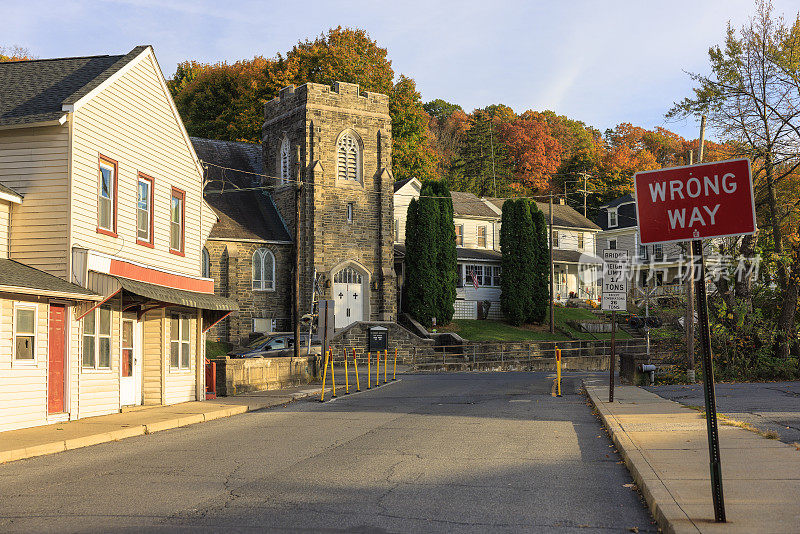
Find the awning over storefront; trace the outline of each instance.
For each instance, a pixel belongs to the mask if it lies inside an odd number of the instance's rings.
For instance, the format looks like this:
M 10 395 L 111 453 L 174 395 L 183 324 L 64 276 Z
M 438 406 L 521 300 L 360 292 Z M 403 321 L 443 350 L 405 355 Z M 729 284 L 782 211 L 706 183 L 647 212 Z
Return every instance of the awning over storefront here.
M 140 297 L 156 301 L 193 308 L 212 311 L 222 311 L 227 312 L 238 311 L 239 307 L 236 302 L 226 298 L 210 294 L 169 288 L 144 282 L 118 277 L 114 277 L 124 291 Z

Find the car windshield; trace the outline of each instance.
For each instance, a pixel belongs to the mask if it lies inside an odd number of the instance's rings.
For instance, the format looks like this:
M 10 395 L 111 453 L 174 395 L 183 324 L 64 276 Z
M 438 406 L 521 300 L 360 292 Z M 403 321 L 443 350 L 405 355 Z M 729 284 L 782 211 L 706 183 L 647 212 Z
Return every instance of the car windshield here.
M 269 336 L 262 336 L 258 338 L 257 338 L 246 346 L 246 348 L 251 349 L 259 348 L 262 345 L 271 337 Z

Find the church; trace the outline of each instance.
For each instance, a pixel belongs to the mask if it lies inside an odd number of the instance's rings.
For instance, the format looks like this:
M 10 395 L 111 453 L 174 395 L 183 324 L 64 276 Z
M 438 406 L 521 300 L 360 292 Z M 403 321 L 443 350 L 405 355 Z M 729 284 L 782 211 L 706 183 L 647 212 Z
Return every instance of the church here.
M 300 315 L 310 313 L 315 299 L 332 299 L 335 304 L 335 325 L 338 330 L 358 321 L 395 321 L 397 317 L 396 280 L 393 266 L 394 254 L 393 177 L 391 173 L 391 122 L 388 95 L 360 91 L 357 84 L 338 82 L 331 86 L 311 83 L 283 88 L 278 97 L 265 104 L 261 145 L 193 138 L 192 142 L 205 170 L 205 199 L 219 217 L 203 249 L 203 275 L 214 278 L 216 294 L 238 301 L 240 311 L 216 325 L 210 338 L 238 345 L 260 333 L 291 330 L 295 236 L 299 236 L 300 293 Z M 299 229 L 295 233 L 295 220 L 299 209 Z M 300 183 L 302 192 L 298 204 L 297 189 Z

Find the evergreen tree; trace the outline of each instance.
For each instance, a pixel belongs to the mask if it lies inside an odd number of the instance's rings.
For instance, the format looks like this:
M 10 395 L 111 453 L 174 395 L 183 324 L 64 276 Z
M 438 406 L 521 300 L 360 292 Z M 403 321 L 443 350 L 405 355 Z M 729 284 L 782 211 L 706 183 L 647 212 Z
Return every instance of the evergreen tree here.
M 422 197 L 418 200 L 412 199 L 408 208 L 406 224 L 406 247 L 405 268 L 406 272 L 404 286 L 403 309 L 419 322 L 427 327 L 431 326 L 431 318 L 436 315 L 437 290 L 436 255 L 436 234 L 432 230 L 436 225 L 435 199 Z
M 495 196 L 503 194 L 507 191 L 512 179 L 511 167 L 505 146 L 497 140 L 497 126 L 491 114 L 483 110 L 476 110 L 470 119 L 470 128 L 466 132 L 461 152 L 461 157 L 456 171 L 465 178 L 464 182 L 469 185 L 469 189 L 463 189 L 480 196 Z
M 445 184 L 439 181 L 427 181 L 423 186 L 421 195 L 429 194 L 435 196 L 434 200 L 436 205 L 438 218 L 436 225 L 432 230 L 436 233 L 437 249 L 436 272 L 438 281 L 437 286 L 437 321 L 441 324 L 447 324 L 452 320 L 456 295 L 457 261 L 452 197 L 448 188 Z
M 531 202 L 531 216 L 533 223 L 535 250 L 533 282 L 533 303 L 529 320 L 538 323 L 543 323 L 548 312 L 550 295 L 549 288 L 549 246 L 547 233 L 548 229 L 544 213 L 538 208 L 535 202 Z

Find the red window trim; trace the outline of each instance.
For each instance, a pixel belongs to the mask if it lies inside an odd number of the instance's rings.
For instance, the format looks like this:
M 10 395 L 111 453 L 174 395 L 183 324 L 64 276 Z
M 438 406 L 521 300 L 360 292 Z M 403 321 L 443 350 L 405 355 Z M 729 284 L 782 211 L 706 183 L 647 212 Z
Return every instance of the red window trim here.
M 118 237 L 117 230 L 117 211 L 119 174 L 118 169 L 119 166 L 117 161 L 103 155 L 99 153 L 98 158 L 98 184 L 97 207 L 97 215 L 98 221 L 96 233 L 107 235 L 115 238 Z M 100 189 L 102 182 L 102 173 L 100 167 L 101 163 L 112 166 L 114 170 L 113 200 L 112 211 L 112 230 L 106 229 L 99 226 L 100 207 L 99 206 Z
M 136 240 L 137 244 L 145 246 L 150 248 L 154 248 L 154 212 L 155 210 L 154 201 L 155 179 L 145 173 L 139 172 L 137 176 L 136 208 L 137 216 L 138 218 L 138 184 L 139 180 L 145 180 L 150 182 L 150 200 L 149 198 L 150 216 L 149 241 L 145 241 L 138 238 L 138 221 L 136 224 L 136 233 L 137 237 Z
M 175 187 L 172 187 L 172 189 L 169 210 L 170 235 L 171 237 L 171 226 L 172 222 L 171 217 L 171 200 L 173 197 L 181 199 L 182 206 L 181 213 L 181 249 L 173 249 L 170 242 L 169 252 L 181 256 L 185 256 L 185 223 L 186 201 L 186 192 Z

